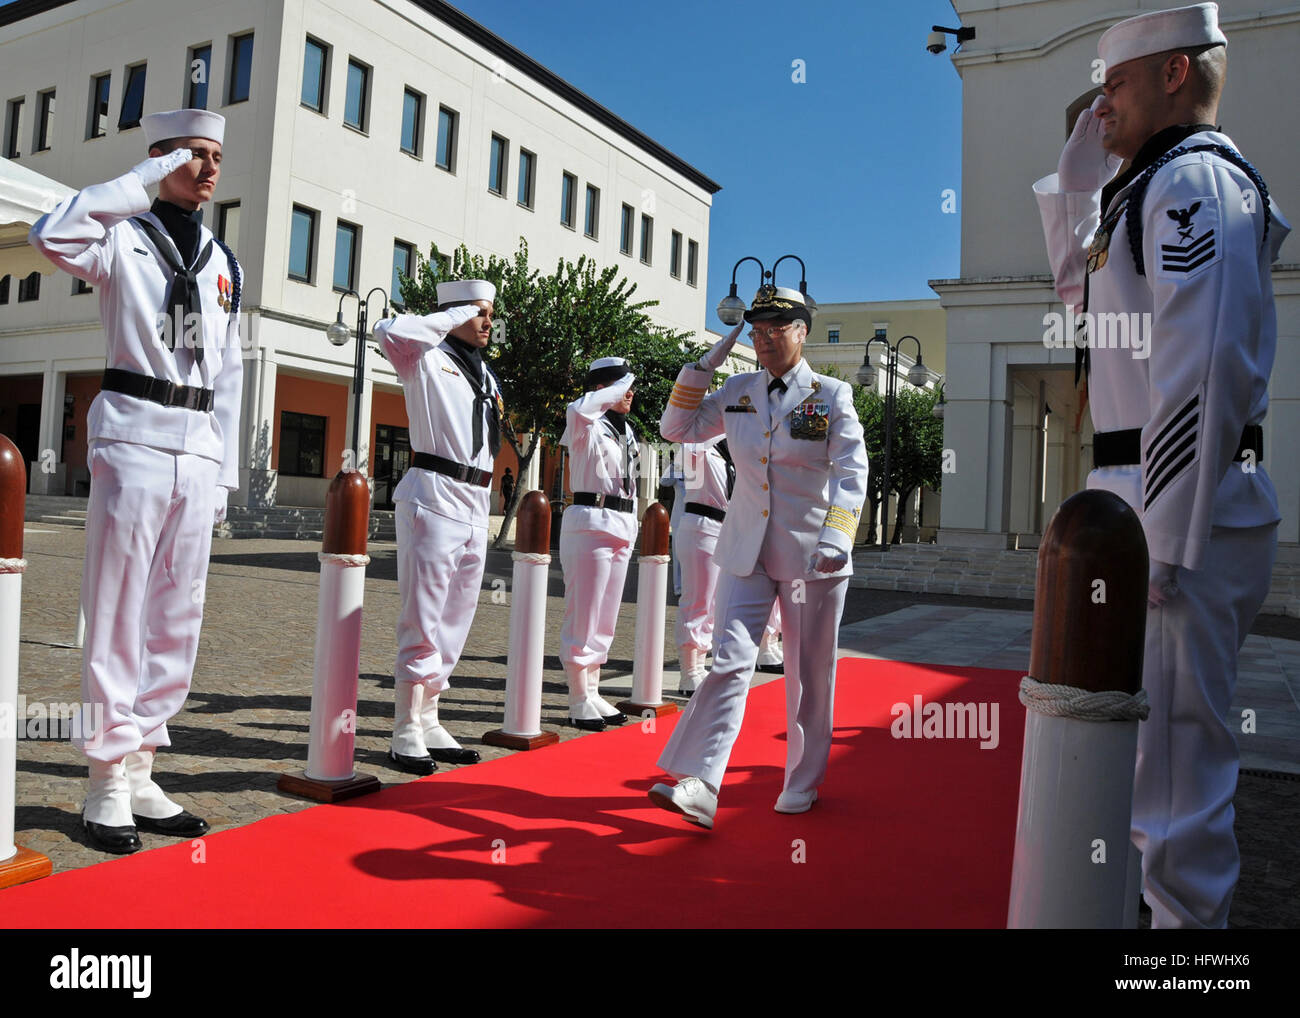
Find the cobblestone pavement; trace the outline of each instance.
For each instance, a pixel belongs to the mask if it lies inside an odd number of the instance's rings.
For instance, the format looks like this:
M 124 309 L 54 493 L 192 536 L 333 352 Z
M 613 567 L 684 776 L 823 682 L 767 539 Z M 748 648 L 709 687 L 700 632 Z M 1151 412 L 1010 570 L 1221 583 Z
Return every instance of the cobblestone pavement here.
M 215 541 L 206 593 L 205 619 L 192 690 L 185 707 L 169 727 L 174 745 L 159 753 L 156 770 L 161 785 L 218 830 L 315 805 L 276 790 L 280 774 L 301 769 L 306 761 L 319 567 L 315 543 L 269 540 Z M 77 703 L 80 695 L 80 651 L 73 646 L 85 534 L 79 529 L 37 524 L 26 529 L 19 687 L 28 702 Z M 1232 918 L 1233 925 L 1276 928 L 1300 926 L 1300 782 L 1243 774 L 1236 801 L 1244 870 Z M 18 843 L 50 856 L 57 872 L 109 859 L 86 844 L 79 817 L 86 773 L 83 759 L 65 740 L 19 740 L 16 824 Z M 512 565 L 509 552 L 491 552 L 476 617 L 462 661 L 441 701 L 440 717 L 461 742 L 489 759 L 510 751 L 482 744 L 482 736 L 501 725 L 509 625 L 508 584 Z M 412 780 L 388 762 L 398 594 L 394 543 L 372 543 L 366 581 L 356 739 L 356 767 L 388 784 Z M 844 616 L 846 644 L 866 640 L 873 656 L 893 656 L 902 638 L 886 632 L 901 616 L 884 620 L 875 632 L 867 620 L 931 604 L 955 620 L 970 614 L 951 610 L 974 607 L 1000 616 L 1005 645 L 980 644 L 1003 667 L 1019 667 L 1014 662 L 1028 601 L 909 593 L 851 588 Z M 542 726 L 565 739 L 585 736 L 565 726 L 567 685 L 555 654 L 563 613 L 563 587 L 557 557 L 549 581 Z M 618 631 L 602 681 L 602 694 L 613 703 L 630 692 L 634 633 L 635 566 L 629 576 Z M 1285 644 L 1300 638 L 1300 620 L 1268 619 L 1255 629 Z M 671 634 L 675 609 L 669 604 L 665 651 L 668 668 L 677 660 Z M 676 673 L 665 673 L 665 699 L 675 700 Z M 146 849 L 171 843 L 161 836 L 141 834 Z M 942 660 L 932 655 L 910 655 L 911 660 Z

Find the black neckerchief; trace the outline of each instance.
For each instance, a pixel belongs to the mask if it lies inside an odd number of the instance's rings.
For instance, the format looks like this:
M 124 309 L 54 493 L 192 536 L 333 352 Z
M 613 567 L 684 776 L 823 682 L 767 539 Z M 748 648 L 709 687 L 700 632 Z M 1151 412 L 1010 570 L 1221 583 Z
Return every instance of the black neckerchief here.
M 623 489 L 625 493 L 629 492 L 633 471 L 639 467 L 639 450 L 636 450 L 636 434 L 627 418 L 628 414 L 610 409 L 606 411 L 603 416 L 623 446 Z
M 458 338 L 448 335 L 445 342 L 445 350 L 458 365 L 474 393 L 472 430 L 473 454 L 476 458 L 483 445 L 483 425 L 484 413 L 482 408 L 486 406 L 489 433 L 488 438 L 490 451 L 495 460 L 500 448 L 500 429 L 499 408 L 491 396 L 481 349 Z
M 185 264 L 190 266 L 198 255 L 203 216 L 201 207 L 191 211 L 159 198 L 154 201 L 150 210 L 161 222 L 174 242 Z
M 1206 131 L 1218 131 L 1218 126 L 1210 124 L 1181 124 L 1166 128 L 1151 136 L 1139 149 L 1128 168 L 1102 188 L 1101 210 L 1105 211 L 1116 194 L 1134 180 L 1159 157 L 1192 135 Z

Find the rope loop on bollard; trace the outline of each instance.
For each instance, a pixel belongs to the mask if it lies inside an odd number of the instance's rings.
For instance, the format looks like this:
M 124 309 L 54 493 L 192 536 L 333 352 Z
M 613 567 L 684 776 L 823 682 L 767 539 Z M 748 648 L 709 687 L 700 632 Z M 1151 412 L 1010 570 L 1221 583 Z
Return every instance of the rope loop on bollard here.
M 1147 720 L 1150 710 L 1147 694 L 1144 688 L 1132 695 L 1119 691 L 1104 691 L 1094 692 L 1067 685 L 1059 685 L 1040 682 L 1027 675 L 1022 678 L 1019 688 L 1019 699 L 1023 706 L 1044 716 L 1065 717 L 1089 721 L 1116 721 Z
M 368 554 L 351 554 L 318 552 L 318 561 L 323 564 L 329 562 L 347 566 L 365 566 L 369 564 L 370 558 Z
M 639 558 L 638 562 L 651 563 L 671 563 L 671 555 L 646 555 L 642 554 Z
M 550 564 L 551 560 L 550 554 L 546 553 L 539 553 L 514 551 L 512 554 L 513 561 L 535 564 Z
M 27 566 L 27 560 L 23 558 L 0 558 L 0 574 L 19 573 L 24 573 Z

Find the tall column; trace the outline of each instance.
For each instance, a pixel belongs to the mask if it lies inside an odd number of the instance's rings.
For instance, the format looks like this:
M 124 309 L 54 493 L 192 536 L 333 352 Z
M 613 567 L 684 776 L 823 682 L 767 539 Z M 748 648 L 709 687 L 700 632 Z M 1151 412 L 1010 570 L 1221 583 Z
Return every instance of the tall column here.
M 243 429 L 240 456 L 240 497 L 249 507 L 266 507 L 275 505 L 276 489 L 276 472 L 272 470 L 272 441 L 274 432 L 277 367 L 272 350 L 258 346 L 244 361 L 242 420 Z
M 65 495 L 66 466 L 62 458 L 62 450 L 64 419 L 64 398 L 66 386 L 66 372 L 58 371 L 52 361 L 47 361 L 44 368 L 37 459 L 33 462 L 30 472 L 29 486 L 32 494 Z

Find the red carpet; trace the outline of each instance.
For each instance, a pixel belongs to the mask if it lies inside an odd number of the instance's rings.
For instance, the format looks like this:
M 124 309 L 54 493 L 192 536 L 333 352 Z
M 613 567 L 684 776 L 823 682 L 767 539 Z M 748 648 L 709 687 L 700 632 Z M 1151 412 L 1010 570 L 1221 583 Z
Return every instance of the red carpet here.
M 839 666 L 834 749 L 820 801 L 806 814 L 786 817 L 771 810 L 781 788 L 785 751 L 783 682 L 754 689 L 722 792 L 716 828 L 708 833 L 650 805 L 645 790 L 662 777 L 654 762 L 677 716 L 661 720 L 652 735 L 635 725 L 411 782 L 339 806 L 321 806 L 207 836 L 201 862 L 188 842 L 119 859 L 0 891 L 0 926 L 53 928 L 504 927 L 753 927 L 1004 927 L 1006 919 L 1024 720 L 1016 695 L 1018 673 L 846 659 Z M 894 739 L 890 732 L 892 704 L 935 701 L 998 704 L 998 747 L 981 750 L 978 739 Z M 149 888 L 149 903 L 129 902 L 139 888 Z

